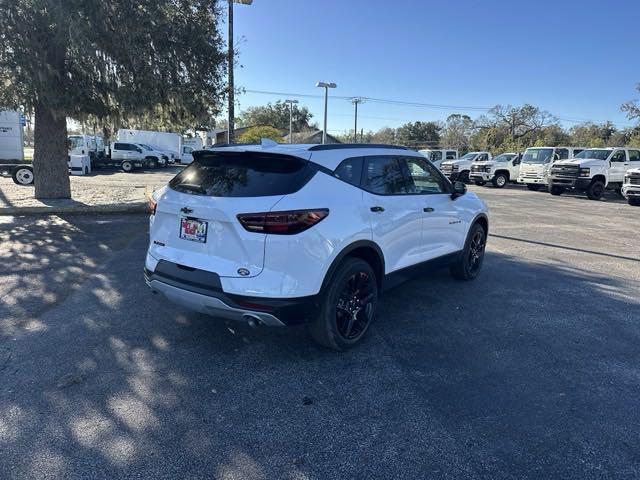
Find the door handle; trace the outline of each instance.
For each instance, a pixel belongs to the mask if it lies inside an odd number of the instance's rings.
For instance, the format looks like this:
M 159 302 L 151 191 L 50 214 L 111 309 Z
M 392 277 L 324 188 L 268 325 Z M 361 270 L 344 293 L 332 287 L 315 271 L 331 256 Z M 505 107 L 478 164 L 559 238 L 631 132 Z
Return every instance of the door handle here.
M 434 208 L 430 207 L 426 207 L 422 209 L 424 210 L 423 211 L 427 213 L 429 213 L 434 211 Z
M 385 209 L 383 207 L 379 206 L 374 206 L 370 208 L 371 212 L 383 212 Z

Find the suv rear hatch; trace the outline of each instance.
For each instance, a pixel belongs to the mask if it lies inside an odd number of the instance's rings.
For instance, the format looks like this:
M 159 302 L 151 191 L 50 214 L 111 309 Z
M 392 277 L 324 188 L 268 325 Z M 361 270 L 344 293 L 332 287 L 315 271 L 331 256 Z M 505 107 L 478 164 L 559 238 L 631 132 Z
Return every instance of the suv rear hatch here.
M 313 177 L 317 170 L 305 160 L 297 157 L 279 154 L 242 151 L 198 151 L 193 153 L 194 161 L 173 179 L 157 201 L 156 213 L 151 230 L 151 240 L 150 253 L 157 258 L 167 260 L 187 268 L 194 268 L 214 272 L 223 277 L 248 277 L 257 275 L 263 270 L 266 234 L 245 229 L 236 217 L 240 214 L 270 212 L 284 196 L 300 189 Z

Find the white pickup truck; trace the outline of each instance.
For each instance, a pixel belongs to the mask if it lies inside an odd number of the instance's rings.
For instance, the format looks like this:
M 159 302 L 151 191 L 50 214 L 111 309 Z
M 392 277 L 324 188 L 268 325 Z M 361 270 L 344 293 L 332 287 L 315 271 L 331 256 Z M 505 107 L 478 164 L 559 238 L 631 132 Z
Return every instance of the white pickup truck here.
M 629 205 L 636 206 L 640 206 L 640 166 L 637 168 L 632 168 L 626 172 L 621 192 L 627 200 Z
M 527 149 L 524 153 L 521 162 L 520 171 L 517 180 L 518 183 L 527 185 L 530 190 L 536 191 L 548 185 L 548 177 L 551 166 L 554 162 L 571 158 L 586 149 L 581 147 L 533 147 Z
M 588 198 L 594 200 L 600 199 L 606 190 L 614 190 L 622 195 L 622 188 L 626 172 L 635 166 L 640 167 L 640 149 L 631 149 L 619 147 L 611 147 L 609 148 L 596 148 L 584 150 L 572 159 L 555 162 L 550 170 L 549 179 L 549 192 L 554 195 L 560 195 L 567 190 L 572 190 L 586 193 Z
M 427 158 L 432 164 L 438 168 L 440 168 L 442 161 L 455 160 L 458 158 L 458 151 L 453 149 L 424 149 L 417 151 L 421 154 Z
M 478 161 L 471 164 L 469 179 L 477 185 L 484 185 L 489 181 L 497 188 L 502 188 L 510 181 L 516 181 L 519 173 L 521 160 L 521 154 L 512 152 L 508 152 L 499 155 L 488 161 Z
M 458 159 L 454 160 L 448 160 L 441 163 L 440 168 L 443 174 L 449 178 L 452 182 L 457 181 L 468 182 L 471 165 L 475 162 L 485 162 L 493 160 L 490 152 L 479 151 L 477 152 L 470 152 Z
M 143 167 L 154 168 L 158 166 L 166 165 L 167 161 L 166 155 L 154 150 L 150 147 L 139 144 L 126 142 L 112 142 L 110 152 L 110 163 L 118 165 L 126 172 L 131 172 L 137 167 Z

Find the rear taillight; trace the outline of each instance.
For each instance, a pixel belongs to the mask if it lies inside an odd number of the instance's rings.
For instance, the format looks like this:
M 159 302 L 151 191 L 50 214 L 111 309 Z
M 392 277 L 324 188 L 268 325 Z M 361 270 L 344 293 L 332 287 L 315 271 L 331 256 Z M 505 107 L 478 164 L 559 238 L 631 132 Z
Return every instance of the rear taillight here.
M 271 212 L 240 214 L 236 216 L 245 229 L 251 232 L 286 235 L 296 234 L 308 229 L 327 217 L 329 213 L 329 209 L 312 209 L 308 210 L 302 210 Z
M 157 203 L 153 198 L 149 198 L 149 205 L 148 203 L 149 213 L 152 215 L 156 215 Z

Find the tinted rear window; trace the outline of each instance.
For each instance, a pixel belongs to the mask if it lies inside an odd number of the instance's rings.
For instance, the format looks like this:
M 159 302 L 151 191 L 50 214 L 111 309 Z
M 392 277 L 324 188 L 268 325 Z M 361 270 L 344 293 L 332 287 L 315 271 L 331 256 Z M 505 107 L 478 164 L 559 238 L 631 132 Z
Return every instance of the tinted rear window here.
M 218 197 L 254 197 L 290 194 L 300 189 L 309 181 L 316 171 L 309 163 L 299 158 L 274 154 L 231 152 L 205 152 L 197 155 L 197 159 L 169 182 L 171 189 L 185 193 L 204 195 Z

